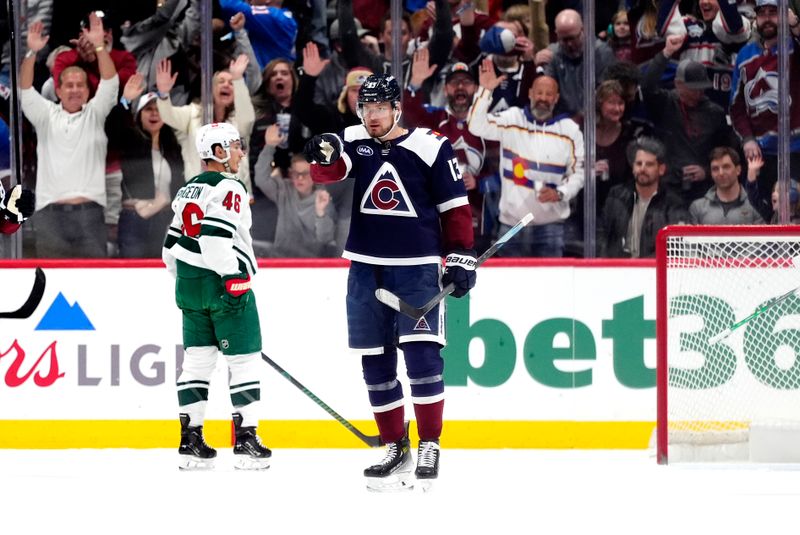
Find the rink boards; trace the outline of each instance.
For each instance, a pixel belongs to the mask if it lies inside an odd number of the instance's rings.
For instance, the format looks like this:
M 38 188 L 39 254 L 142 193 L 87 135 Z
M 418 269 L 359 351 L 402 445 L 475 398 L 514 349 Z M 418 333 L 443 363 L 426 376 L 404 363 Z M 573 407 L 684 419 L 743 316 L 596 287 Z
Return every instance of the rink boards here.
M 446 393 L 444 446 L 456 448 L 647 448 L 655 424 L 655 268 L 652 262 L 574 261 L 491 262 L 479 270 L 478 285 L 467 298 L 447 301 Z M 0 264 L 4 290 L 0 302 L 2 312 L 20 307 L 30 292 L 35 264 L 42 266 L 48 278 L 44 296 L 36 311 L 27 319 L 0 319 L 0 448 L 171 447 L 177 443 L 176 371 L 182 357 L 180 314 L 174 304 L 172 278 L 156 263 L 68 263 L 43 261 Z M 329 406 L 368 434 L 376 434 L 361 376 L 360 357 L 347 351 L 345 300 L 347 269 L 343 261 L 312 262 L 271 261 L 264 264 L 253 284 L 261 317 L 264 351 Z M 273 448 L 360 447 L 361 442 L 288 381 L 264 364 L 261 373 L 262 396 L 260 433 Z M 210 444 L 224 445 L 230 442 L 230 404 L 227 392 L 227 373 L 221 359 L 211 385 L 206 431 Z

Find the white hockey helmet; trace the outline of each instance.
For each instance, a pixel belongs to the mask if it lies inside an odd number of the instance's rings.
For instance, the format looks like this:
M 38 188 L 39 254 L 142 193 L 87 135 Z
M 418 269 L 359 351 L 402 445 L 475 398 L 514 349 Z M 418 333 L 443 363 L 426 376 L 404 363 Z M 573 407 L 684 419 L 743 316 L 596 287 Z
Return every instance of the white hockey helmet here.
M 202 160 L 212 159 L 220 163 L 226 163 L 230 158 L 230 147 L 233 142 L 241 142 L 239 131 L 232 124 L 223 122 L 224 123 L 212 123 L 204 125 L 197 131 L 195 140 L 198 153 Z M 226 151 L 226 158 L 220 159 L 215 156 L 213 146 L 219 145 Z

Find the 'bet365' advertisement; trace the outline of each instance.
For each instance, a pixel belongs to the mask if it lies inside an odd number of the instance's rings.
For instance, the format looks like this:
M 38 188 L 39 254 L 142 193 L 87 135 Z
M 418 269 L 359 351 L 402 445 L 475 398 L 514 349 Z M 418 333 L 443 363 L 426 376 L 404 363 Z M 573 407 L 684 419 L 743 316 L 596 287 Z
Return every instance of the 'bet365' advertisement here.
M 481 267 L 476 286 L 466 298 L 446 300 L 447 345 L 444 349 L 446 393 L 445 421 L 452 426 L 454 443 L 459 429 L 484 425 L 519 445 L 547 446 L 526 435 L 562 434 L 580 423 L 613 425 L 635 422 L 644 427 L 632 447 L 643 447 L 655 419 L 655 268 L 641 263 L 632 267 L 556 265 L 524 267 Z M 175 382 L 183 358 L 181 313 L 175 305 L 173 280 L 163 267 L 45 267 L 46 284 L 38 306 L 25 318 L 7 317 L 30 297 L 35 280 L 33 268 L 1 268 L 4 286 L 0 320 L 0 422 L 71 421 L 135 422 L 176 421 L 178 410 Z M 345 306 L 347 267 L 270 267 L 266 263 L 255 277 L 253 287 L 260 315 L 264 353 L 348 420 L 371 423 L 372 417 L 361 373 L 361 356 L 348 351 Z M 318 404 L 262 361 L 259 368 L 263 422 L 332 422 Z M 224 357 L 220 356 L 212 379 L 207 414 L 208 420 L 230 420 L 231 408 Z M 404 365 L 400 357 L 399 378 L 409 394 Z M 409 399 L 406 418 L 414 420 Z

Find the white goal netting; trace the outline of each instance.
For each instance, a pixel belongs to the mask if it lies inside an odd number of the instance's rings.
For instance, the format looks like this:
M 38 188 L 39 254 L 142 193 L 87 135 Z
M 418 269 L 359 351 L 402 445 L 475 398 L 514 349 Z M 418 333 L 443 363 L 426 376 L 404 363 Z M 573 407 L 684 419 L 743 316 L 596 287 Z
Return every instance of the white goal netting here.
M 749 447 L 753 425 L 796 430 L 800 415 L 800 298 L 793 293 L 800 285 L 800 228 L 797 236 L 785 234 L 770 235 L 768 226 L 755 235 L 750 226 L 746 233 L 716 235 L 711 227 L 708 234 L 672 235 L 667 237 L 665 250 L 659 260 L 666 265 L 666 294 L 668 317 L 666 325 L 666 376 L 660 374 L 658 389 L 666 389 L 666 412 L 660 410 L 658 426 L 666 426 L 669 460 L 753 460 Z

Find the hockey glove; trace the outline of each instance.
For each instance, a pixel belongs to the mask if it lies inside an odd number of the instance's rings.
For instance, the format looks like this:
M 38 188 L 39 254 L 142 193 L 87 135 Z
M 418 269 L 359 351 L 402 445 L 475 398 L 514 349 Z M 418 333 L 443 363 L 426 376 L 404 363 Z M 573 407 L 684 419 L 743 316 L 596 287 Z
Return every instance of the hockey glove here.
M 251 288 L 251 282 L 249 273 L 239 273 L 223 276 L 222 279 L 226 291 L 221 296 L 223 301 L 232 306 L 237 307 L 245 306 L 249 298 L 249 292 Z
M 313 136 L 306 144 L 304 148 L 304 153 L 306 160 L 310 163 L 317 163 L 321 165 L 326 166 L 333 164 L 340 156 L 343 149 L 342 141 L 337 134 L 326 133 Z
M 34 213 L 35 207 L 35 196 L 33 190 L 23 189 L 21 185 L 17 185 L 10 189 L 6 194 L 0 207 L 4 218 L 14 223 L 20 224 L 26 220 Z
M 457 298 L 463 297 L 473 288 L 476 282 L 476 253 L 472 250 L 460 250 L 449 253 L 445 260 L 445 268 L 442 278 L 442 286 L 446 286 L 452 282 L 455 288 L 451 295 Z

